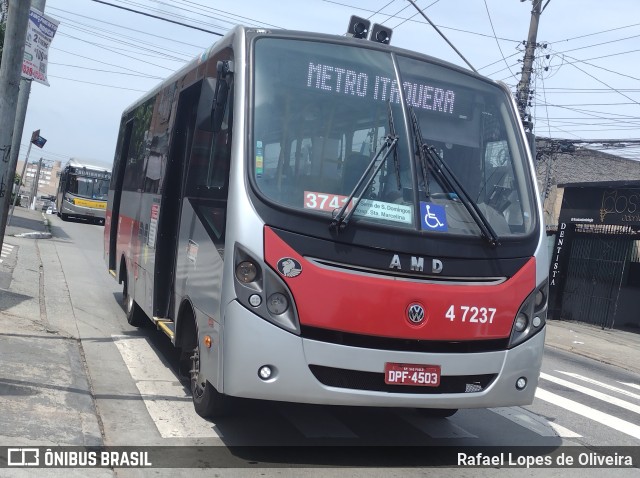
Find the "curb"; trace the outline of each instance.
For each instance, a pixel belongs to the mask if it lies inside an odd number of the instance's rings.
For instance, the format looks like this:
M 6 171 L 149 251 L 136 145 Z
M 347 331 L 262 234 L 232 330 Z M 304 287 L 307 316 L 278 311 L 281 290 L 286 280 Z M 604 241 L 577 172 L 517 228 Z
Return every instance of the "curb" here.
M 49 232 L 31 232 L 27 233 L 16 234 L 12 237 L 28 238 L 33 239 L 48 239 L 52 238 L 52 234 Z

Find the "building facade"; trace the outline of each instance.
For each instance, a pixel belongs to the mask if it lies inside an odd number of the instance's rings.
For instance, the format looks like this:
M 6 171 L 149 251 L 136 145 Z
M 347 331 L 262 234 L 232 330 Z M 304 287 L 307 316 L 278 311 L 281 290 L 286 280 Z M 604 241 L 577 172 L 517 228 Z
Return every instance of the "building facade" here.
M 37 198 L 44 196 L 55 196 L 57 192 L 59 177 L 62 166 L 61 161 L 44 160 L 40 169 L 40 173 L 37 183 L 37 192 L 33 189 L 36 182 L 36 176 L 38 169 L 39 161 L 28 162 L 19 192 L 22 198 L 27 197 L 31 198 L 35 192 Z M 24 161 L 19 161 L 15 172 L 21 173 L 24 166 Z M 21 205 L 27 205 L 23 201 Z
M 544 198 L 544 210 L 550 249 L 550 318 L 585 322 L 605 328 L 622 328 L 640 331 L 640 316 L 637 312 L 640 300 L 640 162 L 586 149 L 576 149 L 575 151 L 551 155 L 536 164 L 541 193 Z

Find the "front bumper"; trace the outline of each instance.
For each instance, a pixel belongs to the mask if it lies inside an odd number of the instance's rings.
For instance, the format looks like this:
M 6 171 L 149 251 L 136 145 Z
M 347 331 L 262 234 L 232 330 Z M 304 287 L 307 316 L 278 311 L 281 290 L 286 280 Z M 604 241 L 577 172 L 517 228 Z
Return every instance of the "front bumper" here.
M 222 342 L 223 372 L 221 392 L 239 397 L 303 403 L 362 406 L 446 408 L 479 408 L 532 404 L 540 371 L 546 329 L 512 350 L 477 353 L 427 353 L 380 350 L 339 345 L 301 338 L 268 323 L 234 301 L 227 308 Z M 397 386 L 397 391 L 373 390 L 358 386 L 356 379 L 352 385 L 327 385 L 319 380 L 312 370 L 342 370 L 350 376 L 380 374 L 384 382 L 384 367 L 386 362 L 441 365 L 441 382 L 460 382 L 459 377 L 494 376 L 485 387 L 464 387 L 454 393 L 425 387 L 425 393 L 415 392 L 407 393 L 407 387 Z M 258 376 L 259 367 L 269 365 L 275 372 L 266 382 Z M 524 390 L 517 390 L 515 384 L 520 377 L 526 378 L 527 385 Z

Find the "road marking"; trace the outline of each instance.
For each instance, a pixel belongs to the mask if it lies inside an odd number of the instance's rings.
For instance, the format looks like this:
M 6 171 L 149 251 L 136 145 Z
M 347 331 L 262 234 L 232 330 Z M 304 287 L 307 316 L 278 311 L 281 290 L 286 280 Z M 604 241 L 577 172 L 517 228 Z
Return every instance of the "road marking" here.
M 609 414 L 605 413 L 572 400 L 568 399 L 556 394 L 549 392 L 538 387 L 535 394 L 536 398 L 540 399 L 565 409 L 569 411 L 580 415 L 640 440 L 640 426 L 634 424 Z
M 112 339 L 119 351 L 138 389 L 148 411 L 162 438 L 182 437 L 188 438 L 217 437 L 223 436 L 215 430 L 214 425 L 198 416 L 194 410 L 190 395 L 182 384 L 166 364 L 162 358 L 145 337 L 137 337 L 112 335 Z
M 544 417 L 540 416 L 520 407 L 502 407 L 498 408 L 491 408 L 490 410 L 515 423 L 541 436 L 550 437 L 574 438 L 583 437 L 581 435 L 553 422 L 548 421 Z
M 0 263 L 2 263 L 4 258 L 8 257 L 11 253 L 13 249 L 15 246 L 8 244 L 3 243 L 2 246 L 0 254 Z
M 318 409 L 311 412 L 308 407 L 298 407 L 293 404 L 288 403 L 278 407 L 279 412 L 296 428 L 307 438 L 357 438 L 356 434 L 334 416 L 324 411 Z
M 479 438 L 473 434 L 448 420 L 426 417 L 419 415 L 417 411 L 397 410 L 394 413 L 411 425 L 432 438 Z
M 640 385 L 634 383 L 630 383 L 626 382 L 616 381 L 621 384 L 632 388 L 639 389 L 640 391 Z
M 627 396 L 637 399 L 640 399 L 640 395 L 623 389 L 612 386 L 607 384 L 578 374 L 567 372 L 562 371 L 558 371 L 558 372 L 576 379 L 578 379 L 597 386 L 620 393 Z
M 541 372 L 540 377 L 545 380 L 550 381 L 562 386 L 569 388 L 598 399 L 626 409 L 633 412 L 640 414 L 640 406 L 607 394 L 570 382 Z

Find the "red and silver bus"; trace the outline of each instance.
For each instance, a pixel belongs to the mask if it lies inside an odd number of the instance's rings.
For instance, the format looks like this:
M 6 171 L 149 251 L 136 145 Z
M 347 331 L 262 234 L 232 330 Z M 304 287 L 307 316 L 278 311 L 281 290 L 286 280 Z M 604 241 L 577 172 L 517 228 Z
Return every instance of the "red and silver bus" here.
M 122 117 L 109 193 L 105 230 L 105 255 L 110 273 L 123 285 L 123 302 L 129 324 L 138 326 L 151 321 L 181 350 L 181 368 L 190 379 L 195 410 L 204 417 L 226 413 L 235 397 L 318 404 L 417 408 L 433 416 L 449 416 L 458 409 L 531 404 L 541 368 L 547 311 L 548 269 L 546 240 L 532 157 L 509 88 L 459 67 L 422 54 L 363 39 L 302 32 L 236 27 L 207 51 L 129 107 Z

